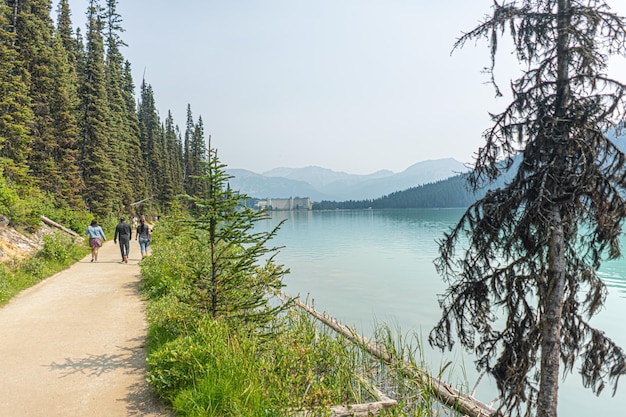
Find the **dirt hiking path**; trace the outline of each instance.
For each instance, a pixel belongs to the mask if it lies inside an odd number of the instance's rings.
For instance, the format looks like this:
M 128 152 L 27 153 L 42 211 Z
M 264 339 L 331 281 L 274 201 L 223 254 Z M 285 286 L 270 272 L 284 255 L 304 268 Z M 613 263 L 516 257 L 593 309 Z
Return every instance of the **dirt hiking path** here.
M 22 292 L 4 307 L 0 308 L 0 417 L 59 417 L 86 416 L 93 417 L 139 416 L 162 417 L 171 415 L 165 406 L 157 400 L 145 382 L 145 344 L 147 329 L 143 305 L 138 290 L 140 278 L 140 253 L 138 243 L 133 239 L 128 264 L 120 264 L 119 246 L 108 240 L 100 250 L 98 262 L 91 263 L 89 255 L 68 269 Z

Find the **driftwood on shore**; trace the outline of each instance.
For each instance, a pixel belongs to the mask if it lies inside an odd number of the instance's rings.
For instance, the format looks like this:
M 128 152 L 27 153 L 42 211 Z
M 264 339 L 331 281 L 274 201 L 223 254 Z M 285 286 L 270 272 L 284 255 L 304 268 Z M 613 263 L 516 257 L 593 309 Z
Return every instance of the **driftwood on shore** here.
M 425 382 L 433 392 L 439 402 L 469 417 L 503 417 L 502 413 L 488 405 L 477 400 L 471 396 L 463 393 L 450 385 L 431 375 L 427 372 L 416 368 L 412 365 L 405 362 L 405 372 L 418 379 Z M 284 294 L 287 298 L 297 306 L 307 312 L 320 321 L 353 342 L 361 346 L 372 355 L 388 363 L 392 363 L 394 359 L 393 355 L 387 351 L 384 347 L 374 343 L 358 333 L 353 329 L 341 323 L 325 314 L 320 313 L 308 305 L 294 298 Z M 356 415 L 354 414 L 337 414 L 340 415 Z M 395 360 L 403 360 L 400 358 L 395 358 Z
M 77 233 L 55 222 L 48 218 L 43 215 L 41 215 L 42 221 L 46 224 L 50 226 L 54 227 L 67 233 L 74 237 L 79 237 L 81 236 Z
M 329 409 L 330 413 L 329 417 L 368 417 L 379 416 L 383 410 L 391 408 L 393 406 L 397 405 L 397 400 L 390 398 L 385 394 L 381 392 L 378 388 L 374 386 L 368 387 L 374 392 L 378 398 L 378 401 L 360 404 L 342 405 L 330 406 Z M 288 415 L 295 417 L 316 417 L 320 415 L 319 410 L 315 409 L 309 409 L 296 412 L 291 411 Z M 364 383 L 366 382 L 360 378 Z
M 388 398 L 387 400 L 369 403 L 348 405 L 333 406 L 329 407 L 331 413 L 329 417 L 370 417 L 379 415 L 385 409 L 397 404 L 397 401 Z M 289 414 L 295 417 L 316 417 L 320 415 L 318 410 L 312 409 L 314 410 L 307 410 Z

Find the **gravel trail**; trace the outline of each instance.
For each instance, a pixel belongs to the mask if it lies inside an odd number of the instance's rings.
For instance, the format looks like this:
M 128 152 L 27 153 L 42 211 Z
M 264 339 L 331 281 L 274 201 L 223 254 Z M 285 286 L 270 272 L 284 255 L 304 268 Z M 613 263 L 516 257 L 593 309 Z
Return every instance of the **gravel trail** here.
M 145 382 L 145 346 L 147 330 L 143 304 L 139 293 L 140 269 L 138 265 L 140 255 L 138 243 L 133 239 L 128 264 L 119 263 L 121 258 L 118 245 L 108 240 L 100 250 L 98 262 L 91 263 L 89 255 L 69 268 L 22 292 L 0 310 L 0 417 L 70 417 L 74 416 L 105 417 L 127 416 L 164 417 L 172 415 L 154 395 Z

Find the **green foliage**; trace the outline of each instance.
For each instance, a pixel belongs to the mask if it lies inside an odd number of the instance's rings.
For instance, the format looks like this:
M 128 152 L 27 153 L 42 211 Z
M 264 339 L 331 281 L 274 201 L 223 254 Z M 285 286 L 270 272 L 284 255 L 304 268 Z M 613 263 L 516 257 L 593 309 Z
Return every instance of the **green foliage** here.
M 11 214 L 15 210 L 14 208 L 20 200 L 16 188 L 8 186 L 8 185 L 2 172 L 0 169 L 0 213 L 7 214 Z
M 31 127 L 34 116 L 31 106 L 32 100 L 29 94 L 30 75 L 27 70 L 16 46 L 16 36 L 15 31 L 10 29 L 14 24 L 14 13 L 4 1 L 0 6 L 0 157 L 9 159 L 16 167 L 24 168 L 28 153 L 28 149 L 30 141 Z
M 31 185 L 23 184 L 11 184 L 3 174 L 5 166 L 0 160 L 0 213 L 5 215 L 11 220 L 11 225 L 17 228 L 30 230 L 31 231 L 36 229 L 41 221 L 40 217 L 44 208 L 47 204 L 47 200 L 42 192 L 37 188 Z
M 147 379 L 161 397 L 171 400 L 178 413 L 185 416 L 222 416 L 226 415 L 255 416 L 283 416 L 287 409 L 299 409 L 346 403 L 355 403 L 369 398 L 355 378 L 355 369 L 362 368 L 348 343 L 343 339 L 320 332 L 309 317 L 291 315 L 287 321 L 281 323 L 281 331 L 276 339 L 261 338 L 252 333 L 235 329 L 226 321 L 194 317 L 185 321 L 191 311 L 173 307 L 170 297 L 164 297 L 163 302 L 158 302 L 148 311 L 151 325 L 150 353 L 147 360 L 149 368 Z M 169 329 L 156 332 L 152 328 L 163 326 Z
M 285 404 L 292 408 L 304 407 L 309 408 L 330 406 L 340 404 L 365 402 L 369 399 L 365 395 L 358 377 L 359 370 L 365 375 L 365 367 L 362 362 L 366 359 L 352 343 L 334 333 L 329 333 L 320 328 L 307 313 L 290 310 L 283 329 L 272 342 L 271 351 L 274 354 L 265 356 L 263 366 L 273 377 L 273 390 L 277 391 L 285 398 L 289 398 L 292 402 Z
M 161 220 L 155 228 L 153 254 L 142 262 L 142 289 L 148 300 L 147 310 L 149 325 L 148 381 L 160 395 L 172 402 L 179 416 L 286 416 L 290 410 L 316 409 L 316 416 L 330 415 L 326 406 L 367 402 L 379 399 L 370 385 L 385 386 L 399 401 L 399 405 L 385 412 L 385 416 L 431 416 L 434 403 L 428 382 L 407 372 L 401 360 L 408 360 L 412 370 L 422 366 L 420 352 L 404 346 L 401 338 L 393 338 L 389 331 L 376 334 L 377 342 L 392 352 L 396 361 L 390 364 L 379 362 L 342 337 L 319 325 L 307 314 L 291 309 L 272 316 L 272 321 L 262 321 L 263 331 L 253 328 L 249 322 L 222 316 L 214 319 L 198 306 L 198 298 L 192 298 L 194 273 L 207 259 L 197 257 L 202 251 L 190 222 L 175 217 Z
M 189 235 L 190 251 L 193 255 L 187 264 L 189 275 L 185 277 L 189 289 L 186 302 L 197 307 L 214 318 L 223 318 L 251 323 L 253 327 L 260 327 L 271 320 L 284 307 L 271 305 L 269 297 L 276 295 L 283 286 L 282 278 L 289 271 L 273 262 L 273 256 L 278 249 L 267 245 L 277 231 L 280 225 L 270 232 L 254 232 L 255 223 L 266 218 L 266 212 L 254 211 L 238 204 L 247 197 L 229 189 L 227 182 L 229 178 L 218 158 L 215 150 L 210 150 L 209 162 L 205 164 L 205 174 L 197 179 L 204 184 L 201 188 L 206 190 L 201 196 L 189 197 L 194 208 L 192 212 L 193 218 L 179 220 L 180 227 Z
M 92 214 L 85 210 L 77 210 L 65 205 L 60 207 L 47 207 L 43 214 L 50 219 L 79 234 L 83 235 L 88 224 L 90 223 L 93 218 Z
M 74 244 L 74 240 L 68 235 L 56 232 L 51 234 L 46 235 L 43 237 L 44 243 L 42 250 L 36 255 L 42 258 L 46 261 L 55 261 L 61 264 L 66 264 L 72 257 Z

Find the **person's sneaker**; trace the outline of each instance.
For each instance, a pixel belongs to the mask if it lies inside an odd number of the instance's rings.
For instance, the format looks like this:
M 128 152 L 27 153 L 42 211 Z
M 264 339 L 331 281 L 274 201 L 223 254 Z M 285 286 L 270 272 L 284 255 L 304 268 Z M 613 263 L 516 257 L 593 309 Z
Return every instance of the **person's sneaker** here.
M 94 258 L 93 259 L 92 257 L 91 262 L 94 262 Z

